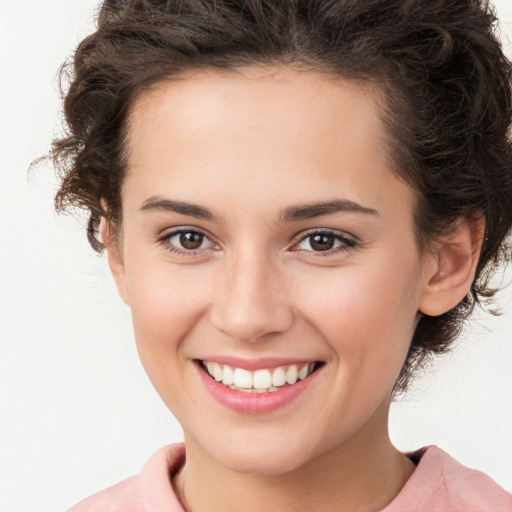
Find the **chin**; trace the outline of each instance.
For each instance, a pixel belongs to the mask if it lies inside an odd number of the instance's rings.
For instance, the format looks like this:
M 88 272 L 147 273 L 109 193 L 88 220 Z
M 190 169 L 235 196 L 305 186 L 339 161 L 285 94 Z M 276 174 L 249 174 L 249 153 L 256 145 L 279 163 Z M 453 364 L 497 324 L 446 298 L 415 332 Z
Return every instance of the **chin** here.
M 305 462 L 296 453 L 286 454 L 281 451 L 270 455 L 267 453 L 254 454 L 252 453 L 248 454 L 242 453 L 223 454 L 222 458 L 216 461 L 233 472 L 247 474 L 253 474 L 273 476 L 280 475 L 292 472 L 301 466 Z
M 287 439 L 262 440 L 247 439 L 242 442 L 232 439 L 225 443 L 219 443 L 213 449 L 209 450 L 210 456 L 215 459 L 217 463 L 232 471 L 239 473 L 274 476 L 289 473 L 306 464 L 311 458 L 311 447 L 285 436 Z

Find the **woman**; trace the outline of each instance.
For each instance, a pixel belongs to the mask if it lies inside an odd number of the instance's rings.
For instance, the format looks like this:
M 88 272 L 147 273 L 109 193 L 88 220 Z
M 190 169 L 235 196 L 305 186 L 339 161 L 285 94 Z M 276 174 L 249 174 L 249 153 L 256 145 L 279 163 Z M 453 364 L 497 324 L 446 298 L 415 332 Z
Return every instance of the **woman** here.
M 169 2 L 130 0 L 104 2 L 96 32 L 82 41 L 75 55 L 73 78 L 64 103 L 69 135 L 54 143 L 54 157 L 62 172 L 62 184 L 56 198 L 58 210 L 77 205 L 89 211 L 88 239 L 97 251 L 105 250 L 121 298 L 130 306 L 140 358 L 152 384 L 183 427 L 185 443 L 165 447 L 150 458 L 140 474 L 81 502 L 71 511 L 150 511 L 285 510 L 512 510 L 512 496 L 485 475 L 461 465 L 435 445 L 405 455 L 390 442 L 387 423 L 391 398 L 404 390 L 427 357 L 448 350 L 474 306 L 494 295 L 488 281 L 506 257 L 506 238 L 512 225 L 511 110 L 510 66 L 493 34 L 493 16 L 483 2 L 323 1 Z

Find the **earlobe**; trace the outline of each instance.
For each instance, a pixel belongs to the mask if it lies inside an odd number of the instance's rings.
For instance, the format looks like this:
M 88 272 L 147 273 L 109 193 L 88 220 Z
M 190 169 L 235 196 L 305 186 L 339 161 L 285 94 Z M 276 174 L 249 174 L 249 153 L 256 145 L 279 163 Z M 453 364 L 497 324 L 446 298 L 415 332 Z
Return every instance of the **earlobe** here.
M 99 228 L 101 239 L 107 253 L 109 267 L 117 288 L 119 294 L 122 299 L 129 307 L 130 304 L 126 276 L 126 271 L 122 255 L 112 233 L 111 226 L 105 217 L 102 217 Z
M 448 237 L 440 240 L 427 265 L 422 293 L 420 299 L 419 310 L 423 313 L 430 316 L 438 316 L 448 311 L 454 307 L 467 295 L 474 278 L 483 240 L 485 223 L 483 218 L 474 220 L 459 219 L 455 230 Z

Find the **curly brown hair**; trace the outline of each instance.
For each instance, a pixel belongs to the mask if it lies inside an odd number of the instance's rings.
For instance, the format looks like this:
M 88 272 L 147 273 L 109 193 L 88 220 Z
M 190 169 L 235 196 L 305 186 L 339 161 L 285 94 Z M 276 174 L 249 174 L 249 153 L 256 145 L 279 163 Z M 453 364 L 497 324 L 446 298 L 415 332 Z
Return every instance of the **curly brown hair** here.
M 417 325 L 406 361 L 395 386 L 395 392 L 405 391 L 416 370 L 433 354 L 447 352 L 476 304 L 488 305 L 497 290 L 490 286 L 490 278 L 508 257 L 507 237 L 512 224 L 511 64 L 505 57 L 496 36 L 496 17 L 488 2 L 477 0 L 106 0 L 99 11 L 97 29 L 79 44 L 72 62 L 62 68 L 62 76 L 70 79 L 63 107 L 68 130 L 64 138 L 54 141 L 52 155 L 63 181 L 55 199 L 58 212 L 71 207 L 84 208 L 89 214 L 88 237 L 92 247 L 100 253 L 103 247 L 97 235 L 99 223 L 103 216 L 118 230 L 121 225 L 121 189 L 125 168 L 125 139 L 130 109 L 137 97 L 155 83 L 172 79 L 188 70 L 205 68 L 232 71 L 244 66 L 286 65 L 322 73 L 327 77 L 364 80 L 379 91 L 383 99 L 381 115 L 387 129 L 389 153 L 396 172 L 420 194 L 414 213 L 416 235 L 420 254 L 437 238 L 447 234 L 457 218 L 485 217 L 485 235 L 476 274 L 469 293 L 455 308 L 437 317 L 423 315 Z

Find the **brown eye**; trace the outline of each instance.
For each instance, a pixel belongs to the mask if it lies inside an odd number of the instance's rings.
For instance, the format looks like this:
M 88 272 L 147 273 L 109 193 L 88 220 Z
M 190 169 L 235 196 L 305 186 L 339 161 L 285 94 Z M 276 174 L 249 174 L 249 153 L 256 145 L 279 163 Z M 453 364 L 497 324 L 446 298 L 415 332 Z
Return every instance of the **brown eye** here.
M 325 253 L 325 255 L 330 255 L 356 247 L 356 242 L 340 233 L 327 231 L 317 231 L 304 236 L 297 245 L 295 250 L 299 250 L 311 253 Z
M 179 241 L 181 246 L 186 249 L 191 250 L 199 249 L 201 246 L 204 239 L 204 235 L 196 232 L 182 232 L 179 237 Z
M 317 234 L 310 237 L 310 247 L 316 251 L 323 251 L 331 249 L 334 245 L 335 239 L 333 235 L 327 234 Z
M 215 244 L 204 234 L 197 231 L 185 229 L 179 229 L 163 236 L 159 241 L 169 252 L 184 256 L 193 256 L 200 252 L 202 253 L 213 248 Z

